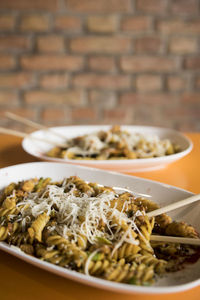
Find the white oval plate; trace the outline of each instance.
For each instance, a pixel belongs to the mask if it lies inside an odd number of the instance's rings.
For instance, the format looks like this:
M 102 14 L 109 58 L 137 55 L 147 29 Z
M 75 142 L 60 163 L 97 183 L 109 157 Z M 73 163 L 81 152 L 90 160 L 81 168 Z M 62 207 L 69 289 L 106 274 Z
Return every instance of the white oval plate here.
M 189 153 L 192 149 L 192 142 L 186 137 L 182 134 L 174 130 L 170 129 L 156 127 L 142 126 L 121 126 L 122 128 L 131 132 L 136 132 L 151 135 L 156 135 L 162 139 L 169 138 L 173 142 L 181 146 L 182 151 L 178 153 L 166 156 L 153 158 L 139 159 L 108 160 L 76 160 L 56 158 L 52 158 L 45 155 L 52 147 L 52 145 L 29 138 L 25 138 L 22 143 L 23 149 L 28 153 L 42 160 L 58 162 L 63 162 L 94 167 L 102 169 L 111 170 L 122 172 L 133 172 L 147 171 L 157 169 L 164 167 L 168 164 L 173 162 L 183 157 Z M 107 125 L 102 126 L 98 125 L 96 126 L 71 126 L 57 127 L 51 128 L 56 132 L 61 134 L 66 137 L 66 139 L 94 132 L 101 130 L 107 130 L 111 127 Z M 60 142 L 64 141 L 59 137 L 57 137 L 49 131 L 41 130 L 30 134 L 31 137 L 45 138 L 53 141 Z
M 54 180 L 60 180 L 66 177 L 74 175 L 80 176 L 82 179 L 106 185 L 123 187 L 127 187 L 132 190 L 144 194 L 148 194 L 152 196 L 152 200 L 156 202 L 161 206 L 180 200 L 193 194 L 181 189 L 164 184 L 131 176 L 95 169 L 65 164 L 42 162 L 30 163 L 18 165 L 0 169 L 0 190 L 12 182 L 16 182 L 34 177 L 50 177 Z M 200 285 L 200 260 L 194 264 L 188 264 L 183 270 L 165 275 L 164 277 L 158 280 L 154 286 L 144 287 L 112 282 L 82 274 L 42 261 L 26 254 L 19 250 L 15 247 L 9 246 L 4 242 L 0 242 L 0 249 L 5 251 L 23 260 L 41 268 L 59 275 L 88 285 L 100 288 L 127 293 L 151 294 L 180 292 L 194 287 Z M 193 225 L 198 230 L 200 226 L 200 220 L 199 215 L 200 207 L 200 203 L 194 203 L 189 206 L 177 210 L 169 214 L 177 221 L 181 220 Z

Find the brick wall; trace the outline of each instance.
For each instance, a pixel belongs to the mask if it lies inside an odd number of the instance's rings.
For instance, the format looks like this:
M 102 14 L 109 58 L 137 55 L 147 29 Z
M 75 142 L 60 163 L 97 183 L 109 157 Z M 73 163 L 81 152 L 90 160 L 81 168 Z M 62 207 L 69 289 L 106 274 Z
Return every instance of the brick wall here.
M 0 126 L 13 127 L 20 129 L 24 128 L 4 118 L 4 112 L 8 110 L 48 125 L 91 124 L 144 124 L 171 127 L 181 130 L 200 131 L 200 9 L 200 1 L 196 0 L 46 0 L 0 0 Z

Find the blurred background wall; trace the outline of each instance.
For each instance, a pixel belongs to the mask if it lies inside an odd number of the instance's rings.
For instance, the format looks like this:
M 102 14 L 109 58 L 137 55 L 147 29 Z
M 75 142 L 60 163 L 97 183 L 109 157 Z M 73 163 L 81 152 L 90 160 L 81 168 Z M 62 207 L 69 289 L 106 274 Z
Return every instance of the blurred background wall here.
M 195 131 L 200 131 L 200 1 L 196 0 L 0 0 L 0 126 L 11 127 L 27 130 L 4 118 L 4 112 L 8 110 L 47 125 L 92 124 L 143 124 L 170 127 L 180 130 Z

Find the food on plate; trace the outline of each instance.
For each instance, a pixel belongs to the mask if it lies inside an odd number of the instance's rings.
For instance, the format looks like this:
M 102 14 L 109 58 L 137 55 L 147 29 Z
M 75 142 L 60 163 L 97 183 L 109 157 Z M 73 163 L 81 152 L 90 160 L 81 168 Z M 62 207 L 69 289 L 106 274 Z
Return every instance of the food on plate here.
M 101 160 L 124 159 L 136 159 L 158 157 L 170 155 L 181 151 L 179 145 L 175 144 L 168 139 L 161 139 L 156 135 L 152 135 L 137 133 L 132 133 L 122 129 L 117 125 L 106 131 L 100 131 L 89 134 L 87 134 L 69 139 L 66 142 L 66 147 L 54 147 L 45 154 L 50 157 L 54 157 L 66 159 L 81 160 Z
M 55 265 L 89 275 L 112 281 L 138 285 L 152 285 L 158 276 L 162 276 L 167 272 L 176 271 L 183 267 L 184 263 L 197 253 L 198 248 L 194 246 L 150 241 L 151 235 L 157 233 L 164 235 L 169 235 L 198 238 L 198 234 L 193 227 L 183 222 L 175 222 L 165 214 L 149 219 L 146 213 L 158 208 L 157 204 L 148 199 L 134 196 L 128 192 L 117 193 L 114 188 L 100 185 L 96 183 L 87 182 L 76 176 L 72 176 L 55 183 L 49 178 L 34 178 L 16 183 L 12 183 L 3 189 L 0 198 L 0 240 L 17 247 L 28 254 Z

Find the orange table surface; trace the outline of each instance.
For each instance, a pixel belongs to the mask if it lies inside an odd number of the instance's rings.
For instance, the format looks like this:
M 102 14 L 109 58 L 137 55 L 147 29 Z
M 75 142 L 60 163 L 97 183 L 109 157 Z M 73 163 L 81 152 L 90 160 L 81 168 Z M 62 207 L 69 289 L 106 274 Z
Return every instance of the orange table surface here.
M 128 300 L 132 299 L 137 300 L 164 300 L 168 299 L 173 300 L 193 300 L 200 299 L 200 287 L 180 293 L 165 295 L 152 295 L 124 294 L 112 292 L 87 286 L 55 275 L 28 264 L 0 250 L 0 300 L 15 299 L 25 300 L 40 299 L 60 299 L 58 300 L 67 299 L 93 299 L 97 300 L 102 299 L 106 300 L 109 299 L 120 300 L 124 299 Z M 195 193 L 200 193 L 200 177 L 199 173 L 200 163 L 200 133 L 188 133 L 186 134 L 193 142 L 194 146 L 192 151 L 189 155 L 170 165 L 163 169 L 149 172 L 135 173 L 130 173 L 133 175 L 162 182 L 189 190 Z M 21 139 L 5 135 L 0 135 L 0 168 L 16 164 L 37 161 L 37 160 L 24 152 L 21 146 Z

